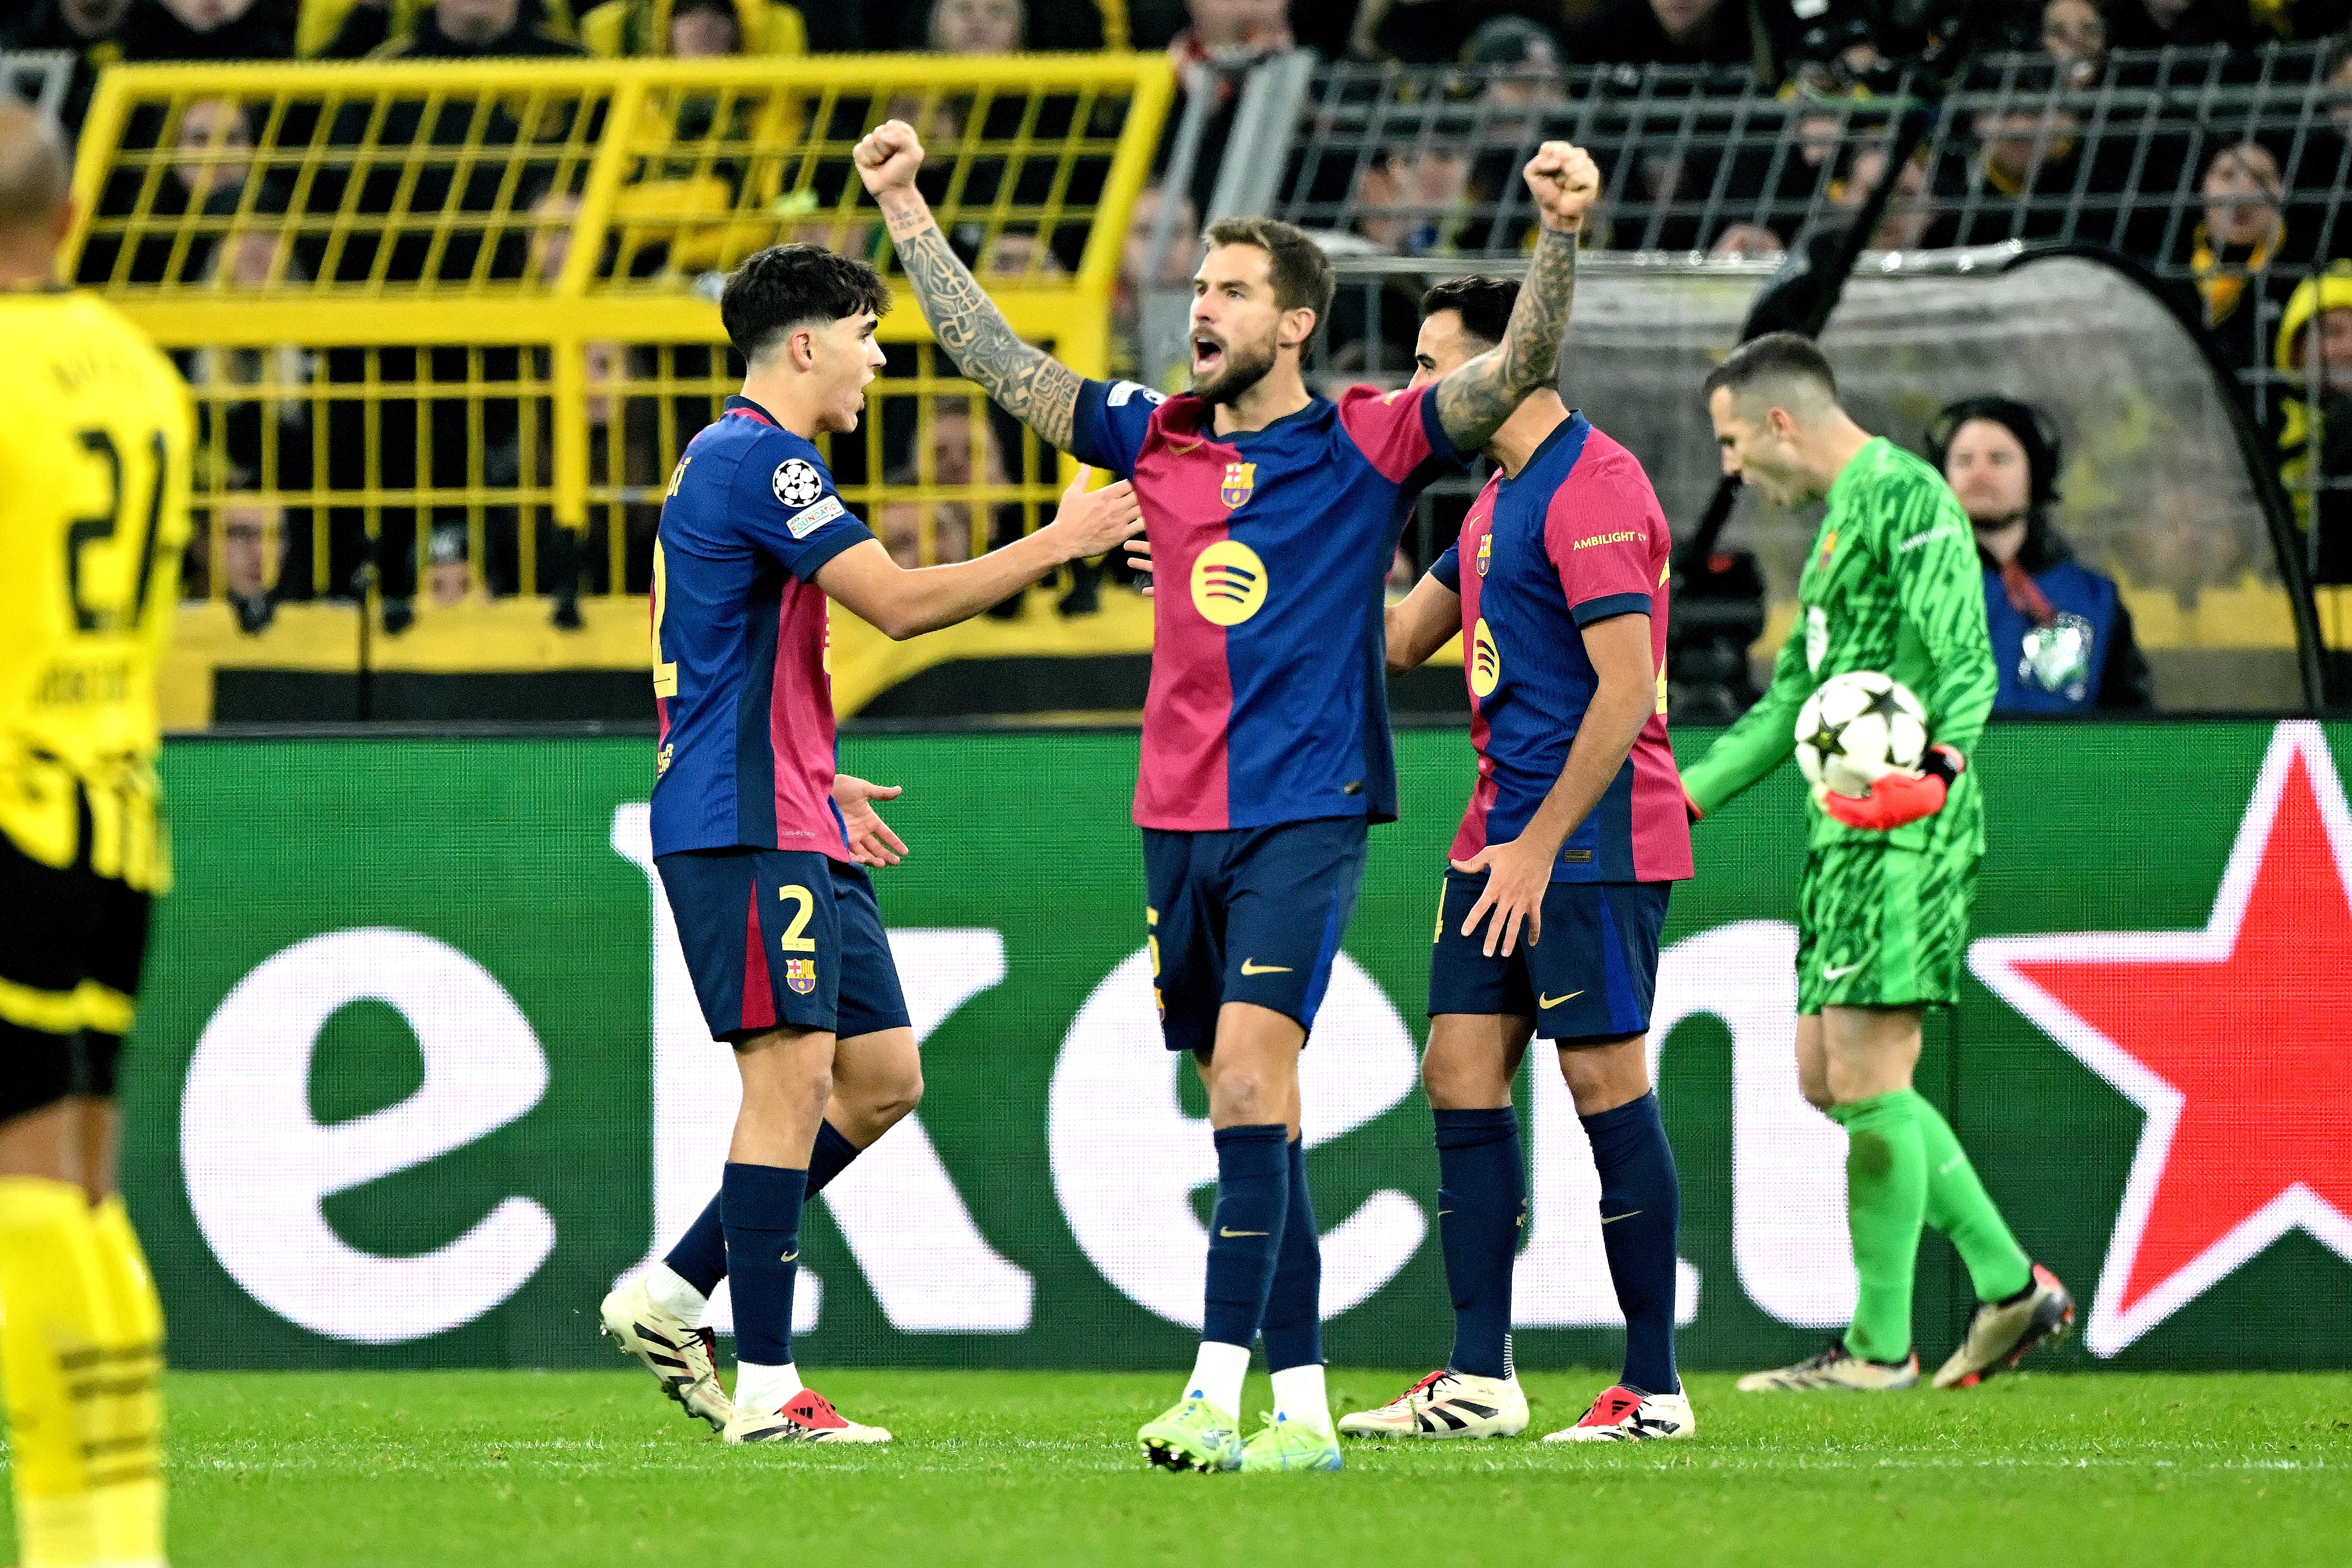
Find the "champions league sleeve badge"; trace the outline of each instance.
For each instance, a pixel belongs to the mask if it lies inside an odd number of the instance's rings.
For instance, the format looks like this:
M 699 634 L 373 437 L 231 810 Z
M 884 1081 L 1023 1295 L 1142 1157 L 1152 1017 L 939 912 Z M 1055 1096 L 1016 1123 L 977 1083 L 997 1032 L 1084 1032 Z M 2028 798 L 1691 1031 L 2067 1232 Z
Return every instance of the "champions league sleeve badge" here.
M 812 505 L 822 493 L 823 481 L 815 467 L 805 459 L 793 458 L 779 465 L 772 475 L 772 488 L 776 498 L 784 506 L 797 510 Z

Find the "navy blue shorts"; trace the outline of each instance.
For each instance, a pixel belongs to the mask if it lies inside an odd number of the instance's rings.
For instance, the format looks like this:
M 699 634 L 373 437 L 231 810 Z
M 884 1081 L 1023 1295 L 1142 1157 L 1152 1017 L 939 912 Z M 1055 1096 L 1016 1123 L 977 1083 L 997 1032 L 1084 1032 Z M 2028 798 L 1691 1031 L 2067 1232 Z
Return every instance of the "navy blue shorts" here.
M 1369 829 L 1363 817 L 1311 820 L 1252 829 L 1192 832 L 1144 829 L 1148 922 L 1165 1046 L 1173 1051 L 1213 1047 L 1220 1009 L 1227 1001 L 1255 1004 L 1286 1015 L 1310 1031 L 1361 884 Z
M 1644 1033 L 1649 1025 L 1664 925 L 1672 883 L 1552 883 L 1543 901 L 1541 942 L 1529 946 L 1524 924 L 1513 953 L 1490 957 L 1483 951 L 1492 915 L 1483 918 L 1475 935 L 1464 936 L 1460 929 L 1486 883 L 1486 873 L 1447 872 L 1431 966 L 1429 1014 L 1505 1015 L 1537 1019 L 1537 1036 L 1563 1044 L 1603 1041 Z
M 910 1024 L 871 880 L 864 868 L 815 852 L 746 847 L 672 852 L 656 858 L 701 1008 L 714 1038 L 733 1044 L 778 1026 L 829 1031 L 846 1038 Z

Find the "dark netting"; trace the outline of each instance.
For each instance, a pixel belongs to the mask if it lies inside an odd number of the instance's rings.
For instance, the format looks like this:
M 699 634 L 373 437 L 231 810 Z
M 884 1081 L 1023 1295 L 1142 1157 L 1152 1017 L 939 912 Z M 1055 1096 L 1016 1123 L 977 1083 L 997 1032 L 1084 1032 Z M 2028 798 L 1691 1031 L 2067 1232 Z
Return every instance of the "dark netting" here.
M 2049 255 L 2012 266 L 2009 247 L 1930 258 L 1876 258 L 1850 283 L 1823 338 L 1853 414 L 1867 428 L 1924 453 L 1926 427 L 1938 409 L 1963 397 L 1997 393 L 2039 405 L 2055 419 L 2066 452 L 2054 520 L 2084 563 L 2116 578 L 2152 668 L 2158 707 L 2170 710 L 2294 709 L 2303 703 L 2293 608 L 2224 383 L 2181 321 L 2143 284 L 2095 258 Z M 1720 462 L 1698 385 L 1731 346 L 1772 274 L 1751 262 L 1592 258 L 1580 279 L 1562 387 L 1573 403 L 1641 458 L 1680 537 L 1691 536 L 1717 486 Z M 1323 346 L 1326 384 L 1364 379 L 1400 384 L 1409 374 L 1414 302 L 1426 284 L 1477 264 L 1345 258 L 1333 342 Z M 1722 542 L 1759 558 L 1770 614 L 1758 658 L 1777 647 L 1821 511 L 1774 510 L 1745 491 Z M 1485 473 L 1434 488 L 1403 545 L 1412 565 L 1423 568 L 1448 543 Z

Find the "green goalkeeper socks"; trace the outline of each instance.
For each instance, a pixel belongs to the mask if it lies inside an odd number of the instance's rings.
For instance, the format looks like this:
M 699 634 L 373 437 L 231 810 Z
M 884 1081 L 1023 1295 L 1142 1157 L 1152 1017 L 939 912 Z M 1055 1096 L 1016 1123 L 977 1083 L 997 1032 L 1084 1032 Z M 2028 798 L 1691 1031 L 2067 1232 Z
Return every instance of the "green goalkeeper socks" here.
M 1833 1107 L 1829 1112 L 1850 1134 L 1847 1165 L 1849 1225 L 1859 1293 L 1844 1345 L 1853 1355 L 1880 1363 L 1902 1362 L 1910 1355 L 1913 1280 L 1917 1247 L 1927 1200 L 1927 1169 L 1913 1091 L 1905 1090 Z
M 1922 1146 L 1927 1179 L 1926 1223 L 1950 1239 L 1968 1268 L 1976 1296 L 1982 1301 L 2000 1301 L 2015 1295 L 2032 1283 L 2031 1261 L 2016 1241 L 1948 1122 L 1929 1102 L 1911 1089 L 1886 1098 L 1909 1100 Z

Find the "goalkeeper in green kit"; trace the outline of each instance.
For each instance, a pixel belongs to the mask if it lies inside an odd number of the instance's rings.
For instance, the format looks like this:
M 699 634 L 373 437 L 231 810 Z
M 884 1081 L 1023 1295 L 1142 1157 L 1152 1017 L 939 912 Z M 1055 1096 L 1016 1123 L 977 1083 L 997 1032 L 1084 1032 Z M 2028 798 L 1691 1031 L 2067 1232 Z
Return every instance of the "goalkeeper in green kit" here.
M 1937 1387 L 1972 1387 L 2071 1324 L 2074 1303 L 2058 1279 L 2022 1252 L 1942 1116 L 1911 1088 L 1925 1005 L 1957 1002 L 1975 872 L 1985 845 L 1981 796 L 1967 763 L 1998 686 L 1969 520 L 1938 474 L 1922 460 L 1857 426 L 1839 405 L 1832 371 L 1811 340 L 1778 332 L 1742 345 L 1708 376 L 1704 388 L 1727 471 L 1785 507 L 1827 499 L 1827 512 L 1799 583 L 1799 616 L 1778 658 L 1769 692 L 1684 775 L 1694 817 L 1703 817 L 1790 757 L 1798 710 L 1820 683 L 1849 671 L 1880 671 L 1908 687 L 1927 709 L 1930 746 L 1920 768 L 1882 776 L 1862 798 L 1815 790 L 1799 905 L 1797 1059 L 1803 1095 L 1848 1131 L 1848 1217 L 1859 1288 L 1853 1322 L 1842 1336 L 1804 1363 L 1744 1378 L 1741 1390 L 1906 1389 L 1919 1379 L 1911 1331 L 1913 1276 L 1923 1222 L 1948 1237 L 1963 1258 L 1979 1301 L 1962 1342 L 1933 1379 Z

